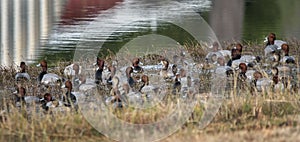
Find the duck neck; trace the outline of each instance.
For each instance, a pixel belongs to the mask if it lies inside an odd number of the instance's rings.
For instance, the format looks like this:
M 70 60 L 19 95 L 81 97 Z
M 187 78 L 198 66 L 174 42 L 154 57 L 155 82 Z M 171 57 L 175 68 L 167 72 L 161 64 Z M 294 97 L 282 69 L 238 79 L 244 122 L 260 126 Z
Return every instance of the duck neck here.
M 143 83 L 141 87 L 140 86 L 139 90 L 140 92 L 145 85 L 146 87 L 146 83 Z
M 26 71 L 25 67 L 24 69 L 23 67 L 21 70 L 21 73 L 25 73 Z

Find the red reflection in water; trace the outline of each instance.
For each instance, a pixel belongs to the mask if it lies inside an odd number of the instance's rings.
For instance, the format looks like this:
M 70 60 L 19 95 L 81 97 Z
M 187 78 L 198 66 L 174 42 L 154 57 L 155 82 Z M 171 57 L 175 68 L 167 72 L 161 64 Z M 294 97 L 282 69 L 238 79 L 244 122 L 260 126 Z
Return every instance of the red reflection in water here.
M 122 2 L 124 0 L 68 0 L 65 6 L 64 11 L 62 14 L 60 23 L 64 25 L 72 25 L 79 21 L 88 21 L 93 20 L 90 18 L 96 17 L 101 11 L 106 10 L 113 7 L 113 6 L 117 5 L 118 2 Z

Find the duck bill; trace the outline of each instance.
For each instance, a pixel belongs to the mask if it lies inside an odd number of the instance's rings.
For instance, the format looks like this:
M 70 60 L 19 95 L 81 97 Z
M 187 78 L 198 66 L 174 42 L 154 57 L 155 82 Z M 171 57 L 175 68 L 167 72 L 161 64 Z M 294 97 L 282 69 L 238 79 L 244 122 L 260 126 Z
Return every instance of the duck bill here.
M 142 66 L 145 65 L 141 62 L 140 61 L 138 65 Z

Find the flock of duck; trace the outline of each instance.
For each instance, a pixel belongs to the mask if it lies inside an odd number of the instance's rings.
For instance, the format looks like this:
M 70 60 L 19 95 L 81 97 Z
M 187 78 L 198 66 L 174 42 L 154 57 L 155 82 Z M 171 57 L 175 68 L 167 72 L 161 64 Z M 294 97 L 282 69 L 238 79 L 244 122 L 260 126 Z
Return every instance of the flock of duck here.
M 214 51 L 209 53 L 206 57 L 207 64 L 215 65 L 213 72 L 220 76 L 226 76 L 227 82 L 227 87 L 234 82 L 232 76 L 236 75 L 237 79 L 237 86 L 240 92 L 245 92 L 245 89 L 248 89 L 252 94 L 256 92 L 269 91 L 281 92 L 288 91 L 298 91 L 299 84 L 298 79 L 299 71 L 296 59 L 294 56 L 290 56 L 289 53 L 290 48 L 287 42 L 280 40 L 276 40 L 276 36 L 274 33 L 270 33 L 266 39 L 266 45 L 264 51 L 264 55 L 262 56 L 244 55 L 242 51 L 243 51 L 243 47 L 241 44 L 237 43 L 234 48 L 230 51 L 226 50 L 218 50 L 218 46 L 216 43 L 213 47 Z M 226 65 L 225 60 L 227 56 L 231 56 L 229 60 Z
M 106 90 L 104 103 L 112 105 L 115 107 L 124 107 L 130 104 L 142 107 L 146 104 L 157 99 L 162 99 L 161 94 L 178 94 L 183 97 L 188 97 L 188 95 L 197 92 L 199 80 L 189 73 L 197 65 L 184 62 L 186 64 L 171 64 L 169 60 L 161 56 L 157 65 L 148 65 L 142 66 L 140 58 L 133 58 L 131 65 L 117 69 L 116 65 L 106 63 L 104 59 L 97 58 L 95 65 L 97 68 L 94 73 L 94 77 L 87 77 L 84 73 L 83 67 L 75 63 L 64 68 L 64 77 L 48 72 L 48 68 L 47 61 L 42 60 L 38 66 L 42 69 L 37 78 L 38 84 L 48 87 L 59 83 L 60 88 L 66 88 L 66 92 L 56 97 L 50 92 L 44 92 L 41 97 L 27 95 L 25 87 L 19 85 L 15 94 L 15 104 L 20 107 L 33 102 L 40 103 L 42 108 L 46 111 L 58 107 L 66 107 L 71 108 L 76 106 L 82 97 L 86 96 L 88 90 Z M 230 50 L 220 50 L 217 42 L 212 47 L 213 51 L 209 52 L 205 58 L 205 62 L 200 65 L 202 71 L 207 70 L 215 76 L 219 76 L 228 83 L 224 84 L 228 88 L 234 81 L 234 76 L 237 76 L 237 85 L 240 90 L 247 88 L 252 93 L 265 91 L 269 89 L 276 91 L 293 90 L 297 90 L 299 86 L 297 76 L 299 72 L 297 68 L 297 63 L 295 57 L 289 55 L 289 45 L 285 41 L 276 40 L 275 33 L 270 33 L 267 38 L 263 56 L 243 55 L 243 45 L 238 43 Z M 20 70 L 15 76 L 15 80 L 31 80 L 31 76 L 27 73 L 25 61 L 20 63 Z M 180 55 L 182 60 L 184 60 L 184 55 Z

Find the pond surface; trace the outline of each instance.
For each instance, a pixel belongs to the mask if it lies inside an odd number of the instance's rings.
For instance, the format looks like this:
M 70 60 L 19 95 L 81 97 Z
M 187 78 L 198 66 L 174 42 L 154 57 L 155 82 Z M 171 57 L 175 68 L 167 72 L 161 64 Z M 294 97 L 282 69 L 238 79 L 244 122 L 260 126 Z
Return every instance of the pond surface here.
M 296 0 L 265 0 L 261 1 L 249 0 L 228 0 L 224 1 L 218 0 L 127 0 L 91 0 L 87 1 L 77 0 L 42 0 L 38 1 L 32 0 L 1 0 L 1 53 L 0 55 L 1 65 L 19 64 L 20 61 L 25 61 L 29 63 L 33 63 L 41 59 L 46 59 L 52 61 L 59 61 L 72 60 L 76 49 L 80 48 L 84 52 L 96 48 L 102 45 L 114 49 L 125 45 L 134 37 L 150 34 L 158 34 L 170 37 L 181 45 L 183 41 L 192 40 L 193 34 L 186 34 L 181 27 L 167 20 L 176 21 L 192 21 L 199 22 L 196 15 L 202 16 L 212 29 L 212 30 L 202 25 L 193 32 L 204 31 L 203 37 L 199 37 L 201 40 L 213 42 L 216 34 L 219 41 L 254 41 L 263 42 L 264 37 L 270 32 L 276 33 L 279 38 L 300 38 L 300 8 L 299 10 L 300 1 Z

